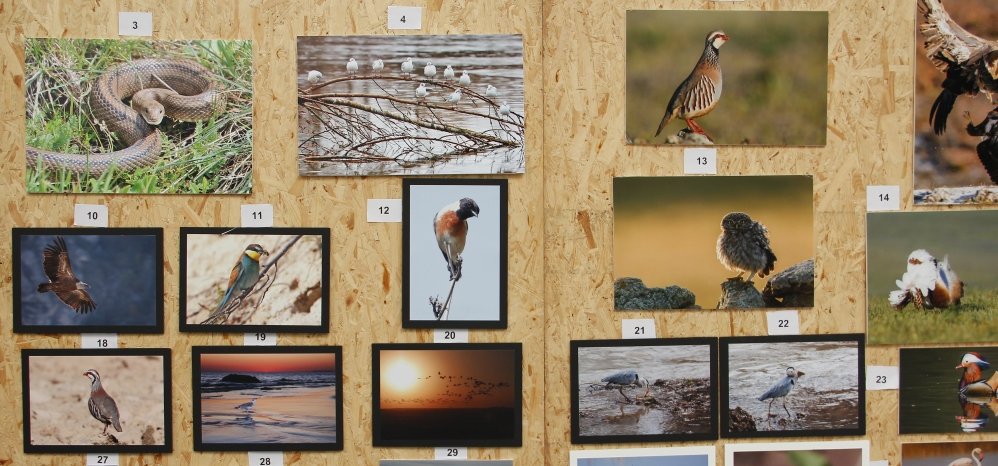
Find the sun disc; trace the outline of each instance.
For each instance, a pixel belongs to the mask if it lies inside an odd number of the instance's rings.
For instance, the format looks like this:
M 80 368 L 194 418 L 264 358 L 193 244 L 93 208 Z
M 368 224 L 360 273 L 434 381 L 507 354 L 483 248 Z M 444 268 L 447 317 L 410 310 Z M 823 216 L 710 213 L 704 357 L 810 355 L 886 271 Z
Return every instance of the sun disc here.
M 415 384 L 418 378 L 416 369 L 410 362 L 403 360 L 399 360 L 389 367 L 386 374 L 388 383 L 397 390 L 408 390 Z

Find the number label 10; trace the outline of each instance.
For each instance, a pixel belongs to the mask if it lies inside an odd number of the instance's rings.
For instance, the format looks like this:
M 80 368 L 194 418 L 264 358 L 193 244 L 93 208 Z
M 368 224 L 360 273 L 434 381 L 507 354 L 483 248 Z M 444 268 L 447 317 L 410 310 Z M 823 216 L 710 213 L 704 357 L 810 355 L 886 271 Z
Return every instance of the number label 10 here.
M 74 209 L 74 225 L 78 226 L 99 227 L 108 227 L 108 207 L 105 205 L 75 204 Z

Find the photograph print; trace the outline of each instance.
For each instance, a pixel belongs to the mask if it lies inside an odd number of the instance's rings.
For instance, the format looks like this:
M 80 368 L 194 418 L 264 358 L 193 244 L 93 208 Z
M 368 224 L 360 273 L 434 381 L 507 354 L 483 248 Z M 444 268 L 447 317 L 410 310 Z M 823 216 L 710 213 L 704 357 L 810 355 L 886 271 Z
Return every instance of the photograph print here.
M 163 230 L 159 228 L 108 228 L 90 229 L 68 228 L 14 228 L 12 232 L 13 252 L 13 313 L 14 333 L 163 333 Z
M 945 442 L 923 443 L 903 443 L 901 447 L 901 461 L 904 466 L 935 466 L 939 465 L 958 466 L 982 466 L 985 456 L 998 454 L 998 442 L 992 441 L 975 441 L 973 442 Z
M 570 451 L 570 457 L 569 466 L 715 466 L 715 449 L 712 445 L 708 447 L 637 448 L 630 449 L 576 450 Z
M 219 347 L 194 346 L 192 350 L 194 396 L 193 400 L 194 438 L 194 451 L 330 451 L 343 449 L 343 423 L 342 350 L 339 346 Z
M 682 339 L 572 340 L 571 344 L 572 402 L 572 443 L 613 443 L 717 439 L 716 371 L 717 338 L 689 338 Z
M 994 419 L 998 414 L 998 399 L 995 392 L 998 387 L 998 371 L 991 365 L 992 361 L 998 362 L 998 347 L 963 346 L 959 347 L 919 348 L 900 348 L 899 426 L 900 434 L 955 434 L 962 435 L 980 432 L 993 433 L 998 431 Z
M 380 460 L 379 466 L 513 466 L 513 460 Z
M 867 270 L 868 344 L 976 343 L 993 341 L 998 332 L 998 276 L 994 272 L 998 257 L 998 212 L 990 210 L 962 211 L 880 212 L 867 214 Z
M 721 438 L 864 435 L 865 431 L 865 365 L 862 334 L 744 337 L 720 338 Z
M 998 204 L 998 84 L 998 65 L 994 58 L 998 52 L 998 8 L 993 0 L 964 0 L 958 1 L 918 0 L 915 21 L 914 160 L 914 199 L 916 204 Z
M 814 307 L 814 243 L 812 178 L 807 176 L 665 176 L 661 177 L 618 177 L 613 182 L 614 303 L 617 310 L 788 308 L 797 309 Z
M 780 443 L 757 443 L 729 444 L 725 445 L 725 466 L 867 466 L 869 462 L 869 441 L 859 441 L 790 442 Z
M 828 13 L 820 11 L 728 11 L 628 10 L 626 18 L 626 140 L 628 144 L 660 145 L 665 144 L 712 145 L 823 146 L 826 142 L 828 54 Z
M 326 228 L 203 228 L 181 227 L 180 232 L 180 330 L 189 332 L 210 331 L 309 333 L 328 332 L 330 230 Z
M 25 349 L 21 351 L 23 390 L 23 439 L 25 453 L 166 453 L 172 451 L 170 349 Z
M 425 35 L 307 36 L 297 38 L 298 138 L 298 163 L 300 176 L 452 175 L 457 174 L 512 174 L 525 172 L 525 109 L 523 49 L 523 36 L 506 34 L 480 35 Z
M 507 328 L 507 180 L 478 180 L 404 179 L 403 187 L 403 328 Z
M 439 344 L 402 343 L 398 344 L 374 344 L 372 348 L 373 370 L 373 408 L 372 425 L 374 446 L 433 446 L 474 447 L 519 446 L 522 442 L 522 345 L 518 343 L 461 343 Z
M 252 42 L 242 40 L 189 40 L 165 41 L 106 39 L 26 38 L 24 42 L 27 193 L 248 194 L 252 191 L 252 143 L 253 57 Z

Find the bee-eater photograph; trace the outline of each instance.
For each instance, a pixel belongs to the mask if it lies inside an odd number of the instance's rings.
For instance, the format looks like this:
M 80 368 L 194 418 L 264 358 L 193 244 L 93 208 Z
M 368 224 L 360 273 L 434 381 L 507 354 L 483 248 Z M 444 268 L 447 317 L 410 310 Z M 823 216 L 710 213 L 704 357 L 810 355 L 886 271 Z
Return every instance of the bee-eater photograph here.
M 268 331 L 293 332 L 328 332 L 328 314 L 329 228 L 181 228 L 181 331 L 219 331 L 228 330 L 246 332 Z

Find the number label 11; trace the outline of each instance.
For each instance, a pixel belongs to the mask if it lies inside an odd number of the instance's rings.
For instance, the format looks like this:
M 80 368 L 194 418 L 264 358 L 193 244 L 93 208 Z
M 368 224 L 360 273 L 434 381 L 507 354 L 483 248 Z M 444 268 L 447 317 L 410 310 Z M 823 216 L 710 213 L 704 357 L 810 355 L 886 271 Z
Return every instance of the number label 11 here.
M 272 204 L 245 204 L 241 206 L 241 227 L 272 227 L 274 224 L 274 210 Z
M 434 460 L 446 460 L 467 459 L 468 455 L 467 448 L 455 447 L 439 447 L 434 449 Z
M 656 338 L 656 334 L 655 319 L 622 319 L 622 339 L 631 339 Z
M 284 466 L 284 459 L 283 452 L 248 452 L 248 466 Z
M 86 455 L 86 466 L 119 466 L 119 455 L 116 453 L 91 453 Z

